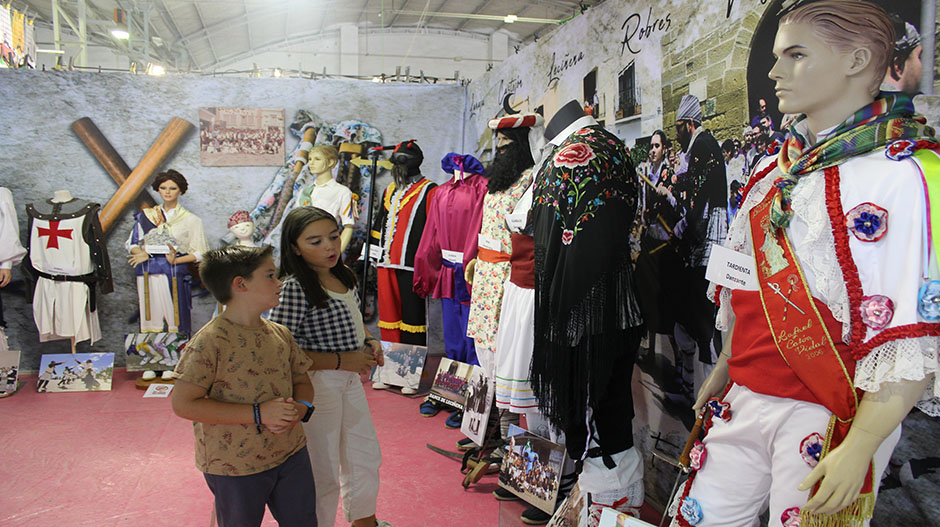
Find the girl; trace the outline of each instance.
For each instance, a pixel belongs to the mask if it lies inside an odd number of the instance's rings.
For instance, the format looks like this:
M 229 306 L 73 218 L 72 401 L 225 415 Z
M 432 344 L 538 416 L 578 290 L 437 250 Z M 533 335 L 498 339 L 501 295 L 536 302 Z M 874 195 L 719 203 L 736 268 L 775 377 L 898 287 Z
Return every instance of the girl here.
M 386 522 L 378 522 L 375 516 L 378 491 L 378 469 L 381 463 L 381 453 L 360 377 L 375 365 L 384 363 L 380 342 L 366 331 L 359 311 L 355 274 L 342 262 L 340 228 L 336 218 L 325 210 L 313 207 L 301 207 L 291 211 L 285 219 L 281 239 L 281 261 L 280 278 L 284 279 L 280 304 L 271 311 L 270 320 L 287 326 L 300 347 L 305 350 L 314 362 L 310 375 L 315 391 L 314 405 L 317 410 L 304 426 L 317 490 L 317 514 L 319 527 L 333 527 L 340 493 L 346 520 L 356 527 L 392 527 Z

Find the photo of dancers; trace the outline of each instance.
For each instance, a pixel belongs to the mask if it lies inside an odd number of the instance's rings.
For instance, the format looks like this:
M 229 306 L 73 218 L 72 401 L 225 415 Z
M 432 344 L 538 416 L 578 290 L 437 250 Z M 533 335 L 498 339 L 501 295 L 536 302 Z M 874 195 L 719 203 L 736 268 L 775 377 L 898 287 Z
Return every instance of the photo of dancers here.
M 429 398 L 460 410 L 464 409 L 467 395 L 468 383 L 472 370 L 472 365 L 446 358 L 442 358 L 433 382 Z
M 5 351 L 0 351 L 0 397 L 9 395 L 16 391 L 17 386 L 18 372 L 20 356 L 20 351 L 7 350 Z
M 554 506 L 557 498 L 562 464 L 565 453 L 564 447 L 527 431 L 514 425 L 509 426 L 509 449 L 503 459 L 498 480 L 499 486 L 512 492 L 528 503 L 551 515 L 554 511 Z
M 179 333 L 131 333 L 125 335 L 124 347 L 126 352 L 126 371 L 164 371 L 173 370 L 179 359 L 185 345 L 189 339 L 187 335 Z
M 76 354 L 48 354 L 42 356 L 39 369 L 40 373 L 37 383 L 37 391 L 41 393 L 50 392 L 103 391 L 111 389 L 114 357 L 114 353 L 78 353 Z

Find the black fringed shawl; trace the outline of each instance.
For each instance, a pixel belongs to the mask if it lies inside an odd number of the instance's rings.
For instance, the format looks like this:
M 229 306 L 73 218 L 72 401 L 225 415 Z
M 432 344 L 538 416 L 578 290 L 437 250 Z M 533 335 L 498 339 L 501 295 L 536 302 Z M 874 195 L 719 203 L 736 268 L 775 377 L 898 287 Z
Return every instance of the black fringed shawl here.
M 617 358 L 629 352 L 624 331 L 643 324 L 635 294 L 628 236 L 636 214 L 637 194 L 635 172 L 624 144 L 615 136 L 596 125 L 578 129 L 554 150 L 537 177 L 533 207 L 535 251 L 535 339 L 532 364 L 531 382 L 543 412 L 553 424 L 567 430 L 578 418 L 582 424 L 589 400 L 599 401 L 610 384 L 612 367 Z M 624 407 L 624 419 L 632 418 L 633 409 Z M 622 389 L 630 391 L 630 381 L 623 378 Z

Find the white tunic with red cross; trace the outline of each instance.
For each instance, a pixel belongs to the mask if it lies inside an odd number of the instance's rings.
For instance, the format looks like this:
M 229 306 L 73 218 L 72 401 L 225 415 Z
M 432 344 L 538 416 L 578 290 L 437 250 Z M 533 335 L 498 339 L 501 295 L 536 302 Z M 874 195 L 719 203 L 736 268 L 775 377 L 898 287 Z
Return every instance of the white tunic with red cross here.
M 40 335 L 40 342 L 73 337 L 76 342 L 90 339 L 92 344 L 101 338 L 97 312 L 90 311 L 89 286 L 83 282 L 55 281 L 40 276 L 37 281 L 33 302 L 34 320 Z M 94 272 L 95 268 L 91 255 L 91 249 L 83 237 L 84 222 L 89 218 L 87 214 L 79 217 L 56 220 L 34 218 L 30 235 L 30 260 L 35 269 L 50 275 L 79 276 Z

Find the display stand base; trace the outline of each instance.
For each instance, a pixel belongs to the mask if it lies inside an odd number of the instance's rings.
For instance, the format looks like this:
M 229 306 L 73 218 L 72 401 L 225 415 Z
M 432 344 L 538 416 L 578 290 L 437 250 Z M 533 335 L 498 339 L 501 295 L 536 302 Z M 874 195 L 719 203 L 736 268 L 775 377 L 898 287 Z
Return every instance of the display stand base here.
M 145 380 L 141 377 L 138 377 L 135 382 L 136 389 L 146 391 L 151 384 L 175 384 L 175 379 L 164 379 L 160 376 L 158 376 L 151 380 Z

